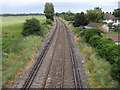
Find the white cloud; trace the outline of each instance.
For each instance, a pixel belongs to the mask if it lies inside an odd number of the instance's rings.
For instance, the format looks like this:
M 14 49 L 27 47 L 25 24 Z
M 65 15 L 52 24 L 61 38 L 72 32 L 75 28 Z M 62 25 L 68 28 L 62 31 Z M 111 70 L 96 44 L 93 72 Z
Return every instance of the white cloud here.
M 51 2 L 56 4 L 57 1 L 56 9 L 57 7 L 57 11 L 59 6 L 60 9 L 58 10 L 61 10 L 66 9 L 62 7 L 62 3 L 63 3 L 67 4 L 68 2 L 68 5 L 64 5 L 69 9 L 74 9 L 71 7 L 69 7 L 69 3 L 74 3 L 73 7 L 74 6 L 76 5 L 74 4 L 78 4 L 82 5 L 80 4 L 84 5 L 84 9 L 87 10 L 85 9 L 89 9 L 89 6 L 86 5 L 90 5 L 90 9 L 94 8 L 94 7 L 98 6 L 102 8 L 107 11 L 108 11 L 108 7 L 110 11 L 117 7 L 117 2 L 120 0 L 1 0 L 0 3 L 4 4 L 2 5 L 2 9 L 3 7 L 7 8 L 12 7 L 14 8 L 19 6 L 20 8 L 23 7 L 25 8 L 27 6 L 32 6 L 32 5 L 37 3 L 37 4 L 41 3 L 39 4 L 43 3 L 42 4 L 46 2 Z M 75 8 L 76 12 L 78 10 L 81 10 L 81 7 L 77 8 Z M 111 7 L 112 6 L 114 7 Z
M 91 2 L 92 5 L 92 3 L 95 4 L 99 3 L 102 4 L 106 4 L 104 3 L 108 4 L 106 3 L 118 2 L 120 0 L 68 0 L 70 1 L 66 0 L 2 0 L 3 3 L 7 2 L 8 3 L 17 3 L 21 2 L 24 3 L 28 3 L 41 2 L 45 3 L 46 2 L 76 2 L 80 3 Z

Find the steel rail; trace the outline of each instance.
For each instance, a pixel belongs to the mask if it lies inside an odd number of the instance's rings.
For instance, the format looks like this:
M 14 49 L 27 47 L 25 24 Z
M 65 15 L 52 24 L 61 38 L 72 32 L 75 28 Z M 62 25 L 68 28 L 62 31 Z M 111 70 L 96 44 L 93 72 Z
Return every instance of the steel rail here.
M 29 89 L 38 71 L 43 61 L 44 57 L 45 57 L 48 50 L 52 42 L 54 35 L 55 37 L 56 30 L 58 26 L 58 22 L 56 18 L 56 25 L 54 31 L 50 37 L 49 41 L 46 43 L 41 53 L 34 66 L 33 67 L 33 68 L 30 73 L 23 86 L 22 89 L 23 90 Z
M 66 29 L 65 29 L 67 33 L 69 46 L 70 48 L 70 55 L 72 60 L 73 66 L 74 77 L 75 81 L 76 89 L 78 89 L 82 88 L 82 85 L 81 80 L 80 73 L 78 65 L 77 60 L 75 53 L 74 46 L 70 37 L 71 37 L 69 32 L 68 29 L 68 28 L 62 20 L 61 20 L 63 23 Z

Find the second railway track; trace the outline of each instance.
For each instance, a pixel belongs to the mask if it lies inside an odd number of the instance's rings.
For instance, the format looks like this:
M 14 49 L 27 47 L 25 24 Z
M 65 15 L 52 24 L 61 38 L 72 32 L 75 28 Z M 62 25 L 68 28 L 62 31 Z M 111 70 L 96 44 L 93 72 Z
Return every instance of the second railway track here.
M 76 55 L 75 54 L 74 47 L 71 40 L 69 32 L 67 27 L 63 21 L 57 18 L 56 19 L 56 24 L 55 29 L 52 34 L 48 41 L 45 45 L 39 57 L 30 73 L 28 77 L 24 83 L 22 88 L 24 89 L 31 88 L 82 88 L 81 80 L 80 76 L 80 72 L 78 68 Z

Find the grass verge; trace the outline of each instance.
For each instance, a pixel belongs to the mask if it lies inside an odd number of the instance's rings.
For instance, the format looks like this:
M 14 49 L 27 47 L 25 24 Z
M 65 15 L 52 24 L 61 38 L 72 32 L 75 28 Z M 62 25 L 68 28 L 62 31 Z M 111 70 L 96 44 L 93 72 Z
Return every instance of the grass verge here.
M 30 61 L 30 55 L 31 57 L 32 53 L 36 52 L 40 47 L 42 40 L 43 39 L 37 36 L 30 36 L 28 37 L 27 37 L 22 40 L 20 40 L 22 41 L 18 43 L 14 46 L 15 47 L 8 50 L 4 53 L 3 60 L 2 65 L 3 63 L 3 69 L 2 67 L 3 74 L 1 75 L 3 75 L 2 79 L 3 86 L 4 88 L 6 84 L 10 79 L 14 78 L 14 77 L 16 74 L 20 69 L 20 68 L 24 66 L 29 59 Z M 37 41 L 39 42 L 36 42 Z
M 99 57 L 96 52 L 94 48 L 93 48 L 85 42 L 84 38 L 79 37 L 78 39 L 77 34 L 75 34 L 74 37 L 76 41 L 78 44 L 78 48 L 82 54 L 85 58 L 86 62 L 86 67 L 89 71 L 89 83 L 92 89 L 93 88 L 117 88 L 119 87 L 119 83 L 117 81 L 113 80 L 111 76 L 110 75 L 111 71 L 111 67 L 110 63 L 109 63 L 105 60 L 104 59 Z M 69 25 L 69 26 L 74 33 L 75 31 L 74 32 L 75 28 L 70 24 Z
M 24 21 L 25 23 L 25 20 L 29 18 L 34 18 L 29 16 L 27 17 L 22 17 L 16 16 L 18 17 L 4 17 L 5 21 L 3 21 L 4 24 L 2 28 L 3 31 L 2 32 L 3 35 L 2 36 L 3 45 L 2 60 L 2 84 L 3 88 L 7 87 L 10 80 L 13 80 L 15 78 L 16 74 L 17 73 L 19 72 L 21 68 L 25 66 L 27 62 L 31 60 L 31 55 L 32 57 L 33 53 L 35 53 L 40 49 L 41 43 L 43 40 L 44 36 L 48 33 L 50 28 L 52 28 L 52 25 L 48 25 L 44 23 L 46 23 L 46 19 L 44 18 L 40 18 L 39 16 L 35 17 L 37 16 L 33 17 L 36 18 L 40 21 L 43 31 L 44 35 L 43 37 L 38 36 L 34 36 L 32 35 L 27 37 L 23 37 L 21 34 L 23 23 Z M 10 24 L 9 19 L 13 21 L 14 22 L 11 22 Z M 16 18 L 18 21 L 15 23 Z

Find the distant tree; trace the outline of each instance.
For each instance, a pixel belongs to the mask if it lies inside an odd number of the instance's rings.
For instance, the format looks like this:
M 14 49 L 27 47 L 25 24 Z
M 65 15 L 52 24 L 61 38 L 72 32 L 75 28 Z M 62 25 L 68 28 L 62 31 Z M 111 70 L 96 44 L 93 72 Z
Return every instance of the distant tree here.
M 59 14 L 59 18 L 60 17 L 66 20 L 67 21 L 73 21 L 75 16 L 75 14 L 71 12 L 63 12 Z
M 93 8 L 99 10 L 102 12 L 102 8 L 98 7 Z
M 52 3 L 46 3 L 45 5 L 44 12 L 47 19 L 55 20 L 54 19 L 54 7 Z
M 27 20 L 26 21 L 23 26 L 22 36 L 23 34 L 23 36 L 34 35 L 41 35 L 42 36 L 43 35 L 40 24 L 39 20 L 38 20 L 34 18 Z
M 113 11 L 113 15 L 120 18 L 120 8 L 116 9 Z
M 85 15 L 82 11 L 81 13 L 77 13 L 75 17 L 73 25 L 76 27 L 80 27 L 78 26 L 82 25 L 80 26 L 84 25 L 82 26 L 86 25 L 87 22 L 86 21 Z
M 102 20 L 103 18 L 103 13 L 101 9 L 97 8 L 96 8 L 92 10 L 87 10 L 86 19 L 87 17 L 88 22 L 98 22 Z

